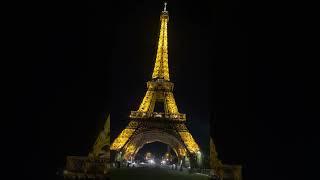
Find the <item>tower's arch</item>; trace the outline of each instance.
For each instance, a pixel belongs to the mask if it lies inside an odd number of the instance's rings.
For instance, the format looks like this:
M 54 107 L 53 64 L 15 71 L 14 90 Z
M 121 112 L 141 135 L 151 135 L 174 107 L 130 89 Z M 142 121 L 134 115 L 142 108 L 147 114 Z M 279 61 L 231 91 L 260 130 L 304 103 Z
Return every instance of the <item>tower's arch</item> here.
M 124 159 L 128 159 L 132 156 L 134 158 L 138 151 L 146 144 L 147 144 L 158 141 L 159 142 L 169 145 L 173 150 L 179 159 L 184 158 L 187 154 L 187 150 L 182 140 L 178 138 L 179 136 L 171 134 L 171 133 L 159 130 L 151 129 L 153 130 L 148 130 L 142 131 L 132 137 L 124 147 L 123 150 L 123 157 Z

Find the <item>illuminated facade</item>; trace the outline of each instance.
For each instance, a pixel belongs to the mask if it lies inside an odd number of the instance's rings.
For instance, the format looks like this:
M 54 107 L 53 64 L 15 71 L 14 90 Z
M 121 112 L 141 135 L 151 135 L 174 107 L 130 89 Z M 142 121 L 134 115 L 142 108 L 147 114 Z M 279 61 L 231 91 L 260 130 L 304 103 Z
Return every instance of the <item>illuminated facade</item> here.
M 130 122 L 128 125 L 112 143 L 110 149 L 115 151 L 122 152 L 124 160 L 135 156 L 138 151 L 145 144 L 157 141 L 167 144 L 174 150 L 178 158 L 182 159 L 188 156 L 198 153 L 200 149 L 192 136 L 189 132 L 185 124 L 186 119 L 186 115 L 179 112 L 173 93 L 174 84 L 170 81 L 168 59 L 168 36 L 167 29 L 169 18 L 169 14 L 166 8 L 166 3 L 164 9 L 161 13 L 160 18 L 160 30 L 156 58 L 151 80 L 147 82 L 147 90 L 137 111 L 131 111 L 129 116 Z M 159 103 L 163 103 L 163 112 L 155 112 L 155 107 Z
M 221 160 L 219 160 L 215 145 L 211 137 L 210 139 L 210 166 L 211 170 L 210 174 L 213 175 L 220 177 L 220 179 L 240 180 L 242 180 L 242 166 L 240 165 L 227 165 L 222 163 Z
M 110 115 L 108 115 L 105 123 L 104 128 L 100 133 L 93 146 L 92 151 L 90 154 L 94 157 L 106 157 L 110 158 L 110 149 L 109 151 L 110 145 Z
M 104 128 L 99 134 L 92 148 L 87 156 L 67 156 L 66 160 L 66 164 L 65 168 L 63 172 L 64 179 L 85 179 L 89 176 L 93 179 L 99 178 L 98 179 L 102 178 L 104 179 L 108 177 L 108 173 L 110 169 L 111 164 L 110 157 L 110 115 L 108 115 L 105 123 Z

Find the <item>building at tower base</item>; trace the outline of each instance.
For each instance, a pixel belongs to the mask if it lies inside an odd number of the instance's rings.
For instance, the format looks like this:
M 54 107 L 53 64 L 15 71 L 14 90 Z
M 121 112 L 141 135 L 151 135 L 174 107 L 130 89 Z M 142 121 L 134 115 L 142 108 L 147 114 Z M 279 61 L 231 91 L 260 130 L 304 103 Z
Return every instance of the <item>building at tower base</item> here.
M 211 167 L 210 175 L 219 179 L 220 180 L 242 180 L 242 166 L 240 165 L 230 165 L 224 164 L 218 159 L 218 155 L 214 144 L 212 138 L 210 138 L 210 169 Z
M 111 164 L 110 157 L 110 115 L 108 115 L 105 124 L 104 129 L 100 133 L 94 144 L 92 149 L 88 156 L 67 156 L 66 161 L 66 166 L 64 172 L 63 170 L 63 175 L 64 179 L 109 179 L 109 172 Z

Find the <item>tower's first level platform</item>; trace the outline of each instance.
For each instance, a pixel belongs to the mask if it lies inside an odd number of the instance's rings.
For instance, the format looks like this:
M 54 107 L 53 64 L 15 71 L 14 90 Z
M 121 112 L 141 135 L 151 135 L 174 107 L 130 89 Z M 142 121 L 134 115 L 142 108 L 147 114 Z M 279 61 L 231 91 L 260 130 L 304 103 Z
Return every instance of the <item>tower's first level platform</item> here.
M 186 119 L 186 114 L 178 113 L 174 114 L 172 113 L 156 112 L 152 112 L 148 113 L 148 112 L 135 111 L 131 111 L 131 113 L 129 117 L 133 119 L 145 119 L 149 118 L 160 119 L 164 119 L 180 121 L 185 121 Z

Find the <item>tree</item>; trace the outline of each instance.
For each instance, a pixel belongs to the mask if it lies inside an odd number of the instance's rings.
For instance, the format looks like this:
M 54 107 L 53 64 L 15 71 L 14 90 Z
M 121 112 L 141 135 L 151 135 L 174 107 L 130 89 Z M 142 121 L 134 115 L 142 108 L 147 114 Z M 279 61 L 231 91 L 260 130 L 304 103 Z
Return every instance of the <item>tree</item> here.
M 222 179 L 223 177 L 224 172 L 223 171 L 222 163 L 218 158 L 218 154 L 217 152 L 214 144 L 212 138 L 210 138 L 210 166 L 214 171 L 214 173 Z

